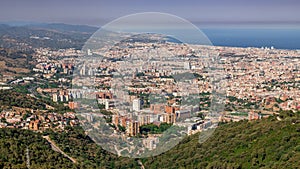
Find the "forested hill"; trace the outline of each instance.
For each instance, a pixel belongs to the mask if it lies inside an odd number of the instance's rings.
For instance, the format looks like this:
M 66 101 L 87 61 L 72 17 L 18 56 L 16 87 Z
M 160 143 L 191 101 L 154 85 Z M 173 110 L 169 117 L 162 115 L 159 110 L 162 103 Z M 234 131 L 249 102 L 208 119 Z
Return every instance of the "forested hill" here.
M 76 166 L 66 158 L 62 155 L 58 153 L 51 149 L 51 147 L 46 140 L 41 137 L 41 135 L 32 132 L 27 130 L 7 129 L 0 129 L 0 168 L 22 168 L 26 169 L 28 164 L 32 169 L 37 168 L 41 169 L 58 168 L 76 168 Z
M 56 50 L 61 49 L 72 48 L 81 49 L 86 41 L 98 28 L 94 27 L 77 25 L 55 24 L 39 24 L 35 25 L 15 26 L 11 26 L 3 24 L 0 24 L 0 47 L 5 48 L 20 50 L 24 51 L 33 48 L 50 48 Z
M 199 144 L 199 139 L 198 135 L 194 135 L 185 139 L 176 147 L 162 155 L 150 159 L 144 160 L 144 165 L 148 168 L 200 168 L 282 168 L 296 168 L 300 166 L 300 113 L 282 112 L 282 113 L 280 118 L 274 117 L 257 121 L 243 121 L 221 125 L 205 143 Z
M 137 160 L 140 160 L 145 168 L 226 168 L 296 168 L 300 166 L 300 113 L 282 112 L 280 116 L 251 122 L 245 121 L 236 122 L 220 125 L 211 137 L 204 144 L 199 144 L 199 135 L 194 135 L 186 138 L 178 145 L 169 151 L 165 153 L 155 157 L 143 159 L 133 159 L 118 157 L 102 149 L 86 136 L 81 128 L 69 128 L 68 132 L 60 133 L 47 133 L 54 142 L 66 153 L 78 161 L 76 165 L 58 153 L 52 150 L 50 144 L 39 134 L 25 130 L 7 129 L 0 129 L 0 168 L 26 168 L 26 149 L 29 148 L 29 153 L 31 168 L 142 168 Z

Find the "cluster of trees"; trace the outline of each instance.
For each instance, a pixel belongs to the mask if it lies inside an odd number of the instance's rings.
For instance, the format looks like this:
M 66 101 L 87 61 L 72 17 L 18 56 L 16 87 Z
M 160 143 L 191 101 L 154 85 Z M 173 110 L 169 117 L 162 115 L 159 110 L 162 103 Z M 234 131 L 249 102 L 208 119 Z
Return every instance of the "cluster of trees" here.
M 59 84 L 60 83 L 50 82 L 46 82 L 48 81 L 45 82 L 42 84 L 38 86 L 45 89 L 46 88 L 58 88 Z
M 149 124 L 140 126 L 140 133 L 145 135 L 150 134 L 158 134 L 162 133 L 168 129 L 173 125 L 171 124 L 166 123 L 162 123 L 158 126 L 154 124 Z
M 69 111 L 73 111 L 68 107 L 64 106 L 63 103 L 56 103 L 52 102 L 49 98 L 42 98 L 38 99 L 27 95 L 25 91 L 21 93 L 21 90 L 26 90 L 26 86 L 23 87 L 25 88 L 21 87 L 13 90 L 0 90 L 0 110 L 4 109 L 8 109 L 14 106 L 18 107 L 35 109 L 44 110 L 46 109 L 46 105 L 50 105 L 50 106 L 54 107 L 54 112 L 60 113 L 64 113 Z
M 41 109 L 45 109 L 45 103 L 42 101 L 26 95 L 26 94 L 10 90 L 0 90 L 0 106 L 10 107 L 15 106 L 24 108 Z
M 13 90 L 17 92 L 18 93 L 26 94 L 30 94 L 28 90 L 29 87 L 32 87 L 29 85 L 33 85 L 31 84 L 27 84 L 23 85 L 15 85 L 13 86 Z
M 230 111 L 242 109 L 255 109 L 259 108 L 259 104 L 256 102 L 252 102 L 247 99 L 248 100 L 240 99 L 239 99 L 233 96 L 228 96 L 227 98 L 229 101 L 230 102 L 225 105 L 225 109 L 226 111 Z

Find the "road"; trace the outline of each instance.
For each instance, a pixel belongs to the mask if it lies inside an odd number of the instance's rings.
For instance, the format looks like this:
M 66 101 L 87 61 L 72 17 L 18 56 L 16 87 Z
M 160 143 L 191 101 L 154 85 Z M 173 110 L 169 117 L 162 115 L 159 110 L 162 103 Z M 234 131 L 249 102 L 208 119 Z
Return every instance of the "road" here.
M 138 162 L 138 163 L 141 167 L 141 169 L 145 169 L 145 168 L 143 164 L 139 159 Z
M 50 144 L 53 150 L 60 153 L 66 157 L 66 158 L 70 159 L 73 163 L 77 163 L 77 161 L 73 158 L 68 155 L 59 148 L 55 143 L 55 142 L 52 141 L 49 137 L 50 136 L 43 136 L 43 138 L 47 140 Z

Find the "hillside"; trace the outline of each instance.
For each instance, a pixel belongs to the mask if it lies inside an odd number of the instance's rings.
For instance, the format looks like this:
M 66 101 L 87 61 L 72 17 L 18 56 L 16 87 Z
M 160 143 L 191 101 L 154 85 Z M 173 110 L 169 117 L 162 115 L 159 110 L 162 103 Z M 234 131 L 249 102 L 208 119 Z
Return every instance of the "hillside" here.
M 223 125 L 218 128 L 213 135 L 205 143 L 201 144 L 197 143 L 199 139 L 198 135 L 194 135 L 185 139 L 176 147 L 166 153 L 151 159 L 144 160 L 146 168 L 230 168 L 295 168 L 300 166 L 300 120 L 299 112 L 296 114 L 285 112 L 281 118 L 286 118 L 280 122 L 274 117 L 257 121 L 242 121 Z
M 11 26 L 3 24 L 0 24 L 0 47 L 5 48 L 15 49 L 24 51 L 33 48 L 38 48 L 43 47 L 41 48 L 61 49 L 72 48 L 81 49 L 81 48 L 85 42 L 98 28 L 94 27 L 85 26 L 77 25 L 55 24 L 41 24 L 37 25 L 15 26 Z
M 41 137 L 41 135 L 26 130 L 6 129 L 0 129 L 0 168 L 27 168 L 27 160 L 30 159 L 30 168 L 48 169 L 49 168 L 76 168 L 76 166 L 66 158 L 60 154 L 51 149 L 51 147 L 46 140 Z
M 35 60 L 31 58 L 34 54 L 34 50 L 38 48 L 49 48 L 54 50 L 72 48 L 81 49 L 84 44 L 87 40 L 98 28 L 89 26 L 79 25 L 55 24 L 38 24 L 17 26 L 13 26 L 2 24 L 0 24 L 0 75 L 8 75 L 13 76 L 22 74 L 29 73 L 32 68 L 35 64 Z
M 7 167 L 12 166 L 16 167 L 25 165 L 26 157 L 24 151 L 27 145 L 34 150 L 31 155 L 31 163 L 41 168 L 52 165 L 56 168 L 70 168 L 74 167 L 85 168 L 141 168 L 138 160 L 140 160 L 146 168 L 295 168 L 300 166 L 300 113 L 282 112 L 280 118 L 274 117 L 257 121 L 243 121 L 225 124 L 222 124 L 205 143 L 199 145 L 199 135 L 194 135 L 186 138 L 177 146 L 165 153 L 155 157 L 144 159 L 132 159 L 120 157 L 107 152 L 97 145 L 88 137 L 84 133 L 81 128 L 71 128 L 66 132 L 60 134 L 49 132 L 51 139 L 66 153 L 77 160 L 79 164 L 74 164 L 59 154 L 51 150 L 50 146 L 42 139 L 41 135 L 27 131 L 22 130 L 0 129 L 0 148 L 1 152 L 0 161 L 0 167 Z M 51 159 L 49 162 L 45 161 Z

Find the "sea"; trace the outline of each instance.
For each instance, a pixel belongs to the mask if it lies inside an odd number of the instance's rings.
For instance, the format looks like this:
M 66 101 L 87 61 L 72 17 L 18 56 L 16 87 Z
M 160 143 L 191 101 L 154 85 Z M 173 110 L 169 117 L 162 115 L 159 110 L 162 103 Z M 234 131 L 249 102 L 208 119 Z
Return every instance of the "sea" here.
M 238 28 L 234 29 L 224 28 L 226 29 L 220 28 L 221 29 L 213 28 L 215 29 L 209 28 L 211 29 L 201 29 L 202 31 L 208 38 L 214 46 L 219 46 L 242 47 L 259 47 L 257 48 L 266 47 L 270 48 L 272 46 L 277 49 L 288 49 L 292 50 L 296 49 L 300 49 L 300 28 L 296 29 L 297 28 L 279 29 L 266 28 L 260 29 L 261 28 L 256 29 L 252 29 Z

